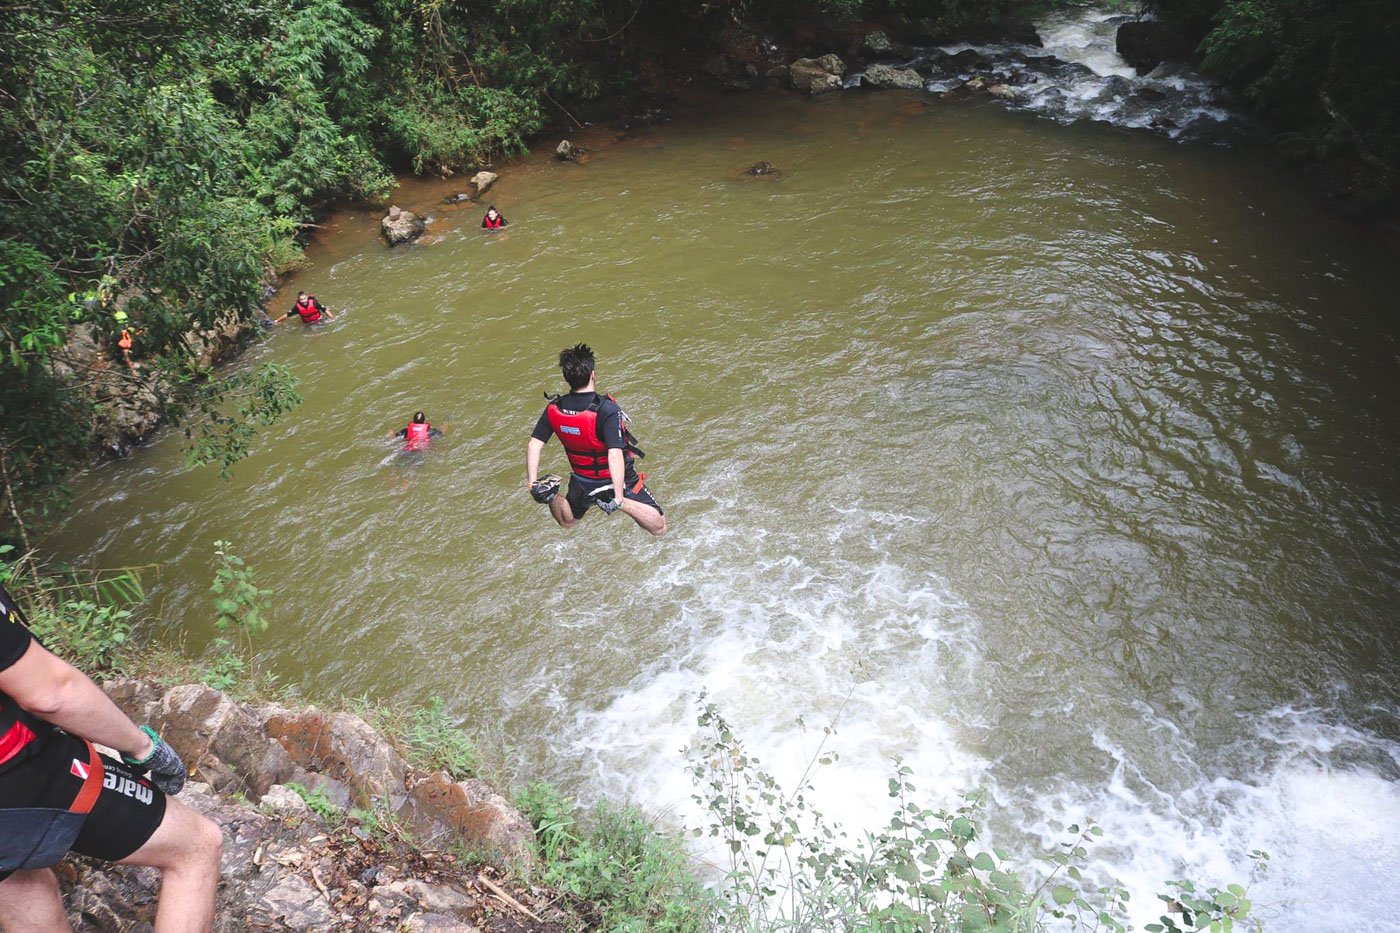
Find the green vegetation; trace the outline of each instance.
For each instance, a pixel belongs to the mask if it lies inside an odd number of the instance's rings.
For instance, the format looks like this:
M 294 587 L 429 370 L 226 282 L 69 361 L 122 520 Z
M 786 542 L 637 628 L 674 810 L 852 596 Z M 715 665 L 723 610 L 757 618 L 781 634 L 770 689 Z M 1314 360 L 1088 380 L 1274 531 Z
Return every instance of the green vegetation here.
M 254 570 L 234 553 L 230 541 L 220 540 L 215 542 L 215 574 L 209 591 L 214 594 L 215 626 L 221 633 L 235 634 L 236 642 L 222 634 L 216 638 L 212 647 L 213 655 L 206 663 L 201 679 L 210 686 L 225 691 L 237 690 L 244 681 L 253 638 L 267 631 L 268 623 L 263 614 L 270 608 L 272 591 L 257 587 Z
M 897 761 L 887 787 L 895 809 L 884 829 L 853 840 L 811 805 L 813 769 L 835 758 L 825 750 L 829 727 L 797 789 L 786 792 L 747 750 L 715 705 L 702 699 L 698 724 L 702 738 L 688 751 L 697 800 L 711 820 L 704 833 L 723 842 L 729 858 L 724 887 L 730 910 L 724 925 L 739 930 L 825 929 L 912 931 L 1036 931 L 1050 928 L 1125 931 L 1128 893 L 1116 884 L 1092 886 L 1088 881 L 1088 845 L 1103 833 L 1099 826 L 1068 826 L 1068 840 L 1043 857 L 1047 870 L 1035 873 L 1015 867 L 1004 850 L 979 845 L 982 798 L 974 794 L 952 810 L 918 805 L 911 770 Z M 1191 882 L 1178 882 L 1173 895 L 1160 895 L 1169 907 L 1185 907 L 1178 920 L 1164 914 L 1157 930 L 1231 929 L 1248 918 L 1251 905 L 1242 886 L 1197 895 Z
M 1152 5 L 1169 19 L 1183 24 L 1200 38 L 1203 68 L 1236 86 L 1270 122 L 1289 131 L 1279 140 L 1300 155 L 1318 159 L 1340 156 L 1356 159 L 1393 180 L 1400 171 L 1400 70 L 1394 66 L 1400 55 L 1400 4 L 1387 0 L 1152 0 Z
M 132 608 L 146 599 L 137 569 L 91 572 L 85 575 L 69 569 L 40 576 L 17 576 L 24 563 L 0 563 L 0 583 L 18 595 L 31 595 L 29 617 L 34 633 L 49 649 L 96 676 L 117 671 L 125 662 L 130 644 Z M 9 545 L 0 545 L 0 558 L 8 559 L 15 549 Z
M 444 771 L 457 781 L 478 775 L 479 758 L 476 746 L 461 730 L 460 726 L 445 712 L 442 698 L 432 697 L 425 706 L 407 707 L 374 703 L 363 697 L 352 705 L 382 734 L 391 739 L 405 759 L 415 768 L 427 771 Z
M 896 761 L 887 786 L 893 812 L 885 828 L 854 839 L 812 807 L 812 773 L 837 757 L 825 748 L 830 728 L 796 789 L 786 792 L 747 750 L 715 705 L 701 697 L 698 740 L 686 754 L 706 824 L 692 835 L 714 840 L 725 862 L 706 871 L 692 861 L 679 833 L 659 829 L 636 810 L 601 803 L 586 815 L 550 785 L 534 784 L 516 794 L 516 802 L 535 826 L 543 865 L 541 882 L 575 898 L 574 909 L 589 929 L 620 931 L 725 931 L 840 930 L 864 933 L 972 933 L 1037 933 L 1048 930 L 1127 931 L 1128 892 L 1116 883 L 1095 883 L 1089 847 L 1103 836 L 1098 825 L 1068 826 L 1064 843 L 1040 857 L 1044 868 L 1016 864 L 1006 851 L 981 844 L 984 800 L 976 793 L 951 809 L 920 806 L 910 769 Z M 1160 896 L 1166 912 L 1145 930 L 1152 932 L 1262 930 L 1244 885 L 1199 890 L 1191 881 L 1173 881 Z M 1267 869 L 1267 854 L 1254 852 L 1258 873 Z
M 517 793 L 514 801 L 535 827 L 542 863 L 540 881 L 570 897 L 574 912 L 584 919 L 586 928 L 607 931 L 649 931 L 653 933 L 694 933 L 714 929 L 714 920 L 724 914 L 723 899 L 703 886 L 679 835 L 660 830 L 637 809 L 601 803 L 585 814 L 549 784 L 534 783 Z

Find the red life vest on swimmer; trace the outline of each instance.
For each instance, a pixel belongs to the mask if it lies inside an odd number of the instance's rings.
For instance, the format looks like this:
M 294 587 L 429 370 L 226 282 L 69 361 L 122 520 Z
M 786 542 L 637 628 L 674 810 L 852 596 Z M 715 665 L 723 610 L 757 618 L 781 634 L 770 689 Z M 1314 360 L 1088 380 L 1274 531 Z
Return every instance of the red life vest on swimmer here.
M 431 425 L 427 422 L 410 422 L 406 427 L 405 450 L 417 450 L 426 448 L 429 444 Z
M 299 300 L 295 303 L 294 309 L 298 314 L 303 322 L 309 324 L 319 321 L 322 315 L 316 304 L 314 295 L 309 295 L 303 300 Z
M 546 416 L 554 432 L 564 447 L 574 473 L 585 479 L 606 481 L 611 479 L 607 458 L 608 449 L 598 433 L 598 413 L 605 398 L 617 404 L 612 396 L 595 393 L 595 397 L 585 410 L 575 411 L 561 408 L 558 403 L 560 396 L 552 396 L 546 411 Z M 635 457 L 646 456 L 635 443 L 629 429 L 629 420 L 623 412 L 621 416 L 625 463 L 629 465 Z
M 488 229 L 494 229 L 502 227 L 504 223 L 504 217 L 498 213 L 496 217 L 493 220 L 489 215 L 483 218 L 483 226 Z

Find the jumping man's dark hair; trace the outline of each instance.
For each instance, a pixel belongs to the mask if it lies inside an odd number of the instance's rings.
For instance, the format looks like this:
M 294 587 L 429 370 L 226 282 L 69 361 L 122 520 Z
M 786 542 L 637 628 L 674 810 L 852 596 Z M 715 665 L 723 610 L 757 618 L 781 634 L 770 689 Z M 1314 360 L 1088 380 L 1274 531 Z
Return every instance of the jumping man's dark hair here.
M 412 420 L 415 423 L 422 423 L 426 421 L 426 415 L 422 410 L 414 413 Z
M 586 386 L 595 369 L 595 359 L 593 351 L 585 343 L 580 343 L 561 351 L 559 358 L 560 367 L 564 377 L 571 389 L 576 391 Z

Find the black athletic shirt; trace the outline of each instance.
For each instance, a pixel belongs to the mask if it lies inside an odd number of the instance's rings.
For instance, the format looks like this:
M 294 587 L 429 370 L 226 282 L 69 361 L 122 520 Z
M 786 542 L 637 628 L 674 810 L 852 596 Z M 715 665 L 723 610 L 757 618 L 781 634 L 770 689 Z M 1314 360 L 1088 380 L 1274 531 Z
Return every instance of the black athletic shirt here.
M 598 438 L 610 449 L 625 449 L 626 445 L 622 437 L 621 408 L 610 399 L 603 398 L 597 414 Z M 560 397 L 557 402 L 559 408 L 571 411 L 584 411 L 592 404 L 597 392 L 572 392 Z M 541 415 L 532 433 L 532 437 L 546 443 L 554 433 L 549 422 L 546 409 Z
M 27 620 L 12 597 L 4 588 L 0 586 L 0 672 L 8 669 L 23 657 L 34 639 L 27 627 Z M 37 740 L 30 743 L 12 757 L 0 764 L 0 772 L 4 772 L 34 755 L 53 728 L 32 717 L 27 717 L 25 721 L 35 734 Z M 0 739 L 7 732 L 17 711 L 17 706 L 9 696 L 0 691 Z M 6 805 L 0 800 L 0 807 Z
M 7 669 L 17 662 L 25 653 L 33 639 L 27 627 L 27 622 L 17 604 L 3 587 L 0 587 L 0 671 Z

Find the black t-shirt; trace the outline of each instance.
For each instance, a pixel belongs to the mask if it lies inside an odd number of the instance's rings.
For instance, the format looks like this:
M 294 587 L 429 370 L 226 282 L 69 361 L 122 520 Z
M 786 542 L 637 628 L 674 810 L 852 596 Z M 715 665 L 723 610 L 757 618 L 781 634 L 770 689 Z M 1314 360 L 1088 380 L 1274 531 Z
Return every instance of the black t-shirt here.
M 10 668 L 24 656 L 34 639 L 27 627 L 28 623 L 18 605 L 4 588 L 0 586 L 0 672 Z M 53 729 L 41 720 L 22 712 L 12 698 L 0 691 L 0 746 L 4 746 L 6 738 L 12 728 L 28 728 L 37 738 L 17 751 L 10 750 L 11 757 L 0 763 L 0 771 L 6 771 L 33 755 Z M 23 720 L 23 727 L 16 724 L 17 715 Z M 1 800 L 0 807 L 6 806 Z
M 603 396 L 597 412 L 597 436 L 608 449 L 626 450 L 626 443 L 622 434 L 622 411 L 619 404 Z M 558 398 L 556 403 L 561 409 L 578 412 L 586 410 L 598 395 L 594 392 L 571 392 Z M 534 439 L 547 442 L 554 433 L 548 419 L 547 408 L 539 418 L 532 433 Z M 630 456 L 626 458 L 627 475 L 624 479 L 630 485 L 636 482 L 633 460 Z
M 27 621 L 16 603 L 4 588 L 0 586 L 0 671 L 7 669 L 19 660 L 26 652 L 33 638 L 27 627 Z

